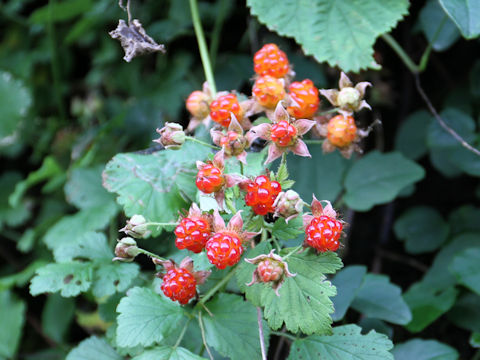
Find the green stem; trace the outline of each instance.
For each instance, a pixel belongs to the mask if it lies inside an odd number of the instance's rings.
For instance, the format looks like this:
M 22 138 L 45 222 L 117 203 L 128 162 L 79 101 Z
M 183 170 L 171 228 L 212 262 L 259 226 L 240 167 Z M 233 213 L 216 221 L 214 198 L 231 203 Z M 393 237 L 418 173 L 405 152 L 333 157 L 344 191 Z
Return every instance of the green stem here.
M 392 36 L 388 34 L 384 34 L 380 36 L 382 37 L 382 38 L 397 54 L 407 67 L 412 73 L 417 73 L 419 72 L 419 68 L 411 59 L 408 55 Z
M 308 140 L 302 140 L 307 144 L 323 144 L 324 140 L 321 140 L 312 139 Z
M 226 276 L 211 289 L 200 299 L 196 306 L 202 305 L 206 303 L 218 290 L 228 283 L 233 276 L 236 270 L 236 268 L 235 268 L 229 272 Z
M 201 310 L 198 314 L 198 320 L 201 332 L 202 340 L 206 350 L 211 360 L 215 360 L 214 359 L 206 342 L 205 332 L 202 317 L 202 313 Z
M 212 67 L 210 61 L 207 47 L 203 31 L 199 14 L 197 0 L 189 0 L 191 12 L 192 19 L 201 57 L 206 79 L 209 84 L 212 93 L 215 98 L 216 95 L 216 87 L 213 75 Z
M 419 72 L 423 72 L 425 70 L 428 63 L 429 57 L 431 53 L 433 47 L 433 43 L 435 42 L 448 18 L 449 17 L 445 14 L 439 26 L 432 39 L 429 43 L 427 47 L 422 55 L 419 66 L 418 65 Z
M 264 228 L 262 229 L 261 238 L 261 242 L 266 241 L 268 237 L 268 233 L 266 229 Z
M 280 252 L 281 248 L 281 247 L 277 240 L 273 235 L 271 238 L 276 248 L 278 253 Z
M 239 162 L 240 166 L 240 171 L 241 175 L 244 175 L 244 164 L 241 162 Z
M 323 116 L 321 115 L 326 115 L 332 113 L 338 112 L 338 108 L 331 108 L 333 109 L 326 110 L 319 113 L 316 115 Z
M 189 318 L 185 324 L 185 325 L 174 346 L 173 345 L 173 349 L 176 349 L 180 344 L 186 332 L 188 326 L 191 320 L 191 317 L 190 320 Z
M 298 340 L 295 337 L 289 334 L 282 332 L 276 331 L 272 331 L 271 329 L 270 333 L 271 335 L 275 335 L 285 337 L 293 341 Z
M 299 245 L 291 251 L 285 256 L 281 259 L 285 260 L 293 254 L 295 253 L 303 247 L 303 243 L 302 245 Z
M 234 215 L 238 212 L 237 211 L 234 206 L 231 200 L 227 200 L 229 201 L 225 201 L 225 203 L 229 211 Z
M 139 226 L 155 226 L 159 227 L 168 226 L 176 226 L 180 223 L 176 222 L 167 223 L 153 222 L 148 222 Z
M 221 150 L 221 148 L 217 146 L 213 145 L 207 143 L 190 136 L 186 136 L 186 140 L 187 140 L 201 144 L 201 145 L 209 147 L 216 150 Z
M 140 248 L 138 248 L 139 253 L 145 254 L 146 255 L 152 258 L 154 258 L 158 259 L 162 261 L 166 261 L 168 260 L 155 254 L 144 249 Z

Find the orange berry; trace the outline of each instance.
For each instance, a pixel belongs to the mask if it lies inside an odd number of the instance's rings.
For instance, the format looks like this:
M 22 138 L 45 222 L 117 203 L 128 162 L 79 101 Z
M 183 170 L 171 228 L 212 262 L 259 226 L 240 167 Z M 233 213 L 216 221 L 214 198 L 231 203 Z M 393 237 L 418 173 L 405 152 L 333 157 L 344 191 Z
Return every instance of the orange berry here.
M 273 44 L 266 44 L 259 50 L 255 53 L 254 58 L 254 70 L 257 74 L 261 76 L 268 75 L 278 78 L 284 77 L 289 71 L 289 62 L 287 57 L 285 53 L 279 49 L 277 45 Z
M 231 113 L 233 113 L 239 122 L 243 117 L 243 110 L 241 107 L 235 94 L 225 94 L 227 95 L 220 96 L 215 100 L 211 102 L 210 107 L 210 115 L 213 121 L 214 121 L 225 127 L 229 126 L 231 119 Z
M 289 87 L 289 95 L 292 101 L 292 103 L 287 109 L 290 115 L 298 119 L 301 118 L 312 118 L 315 113 L 318 109 L 320 101 L 318 89 L 314 85 L 312 81 L 308 79 L 306 79 L 301 82 L 293 82 Z
M 291 124 L 287 120 L 282 120 L 277 123 L 273 124 L 271 128 L 271 140 L 280 147 L 284 147 L 292 145 L 296 141 L 297 129 Z
M 259 104 L 267 108 L 271 109 L 275 108 L 279 101 L 283 99 L 286 95 L 283 83 L 278 79 L 269 75 L 265 75 L 258 78 L 255 83 L 252 92 L 256 99 Z
M 349 116 L 338 115 L 329 120 L 327 127 L 327 137 L 330 143 L 335 146 L 340 148 L 345 147 L 351 144 L 354 140 L 357 132 L 357 128 L 353 117 Z
M 209 108 L 208 101 L 209 99 L 207 95 L 201 91 L 193 91 L 189 96 L 186 101 L 186 108 L 195 118 L 202 119 L 208 116 L 210 110 Z
M 196 184 L 197 188 L 206 194 L 216 192 L 220 190 L 224 186 L 225 180 L 222 171 L 218 168 L 211 164 L 207 164 L 197 173 Z

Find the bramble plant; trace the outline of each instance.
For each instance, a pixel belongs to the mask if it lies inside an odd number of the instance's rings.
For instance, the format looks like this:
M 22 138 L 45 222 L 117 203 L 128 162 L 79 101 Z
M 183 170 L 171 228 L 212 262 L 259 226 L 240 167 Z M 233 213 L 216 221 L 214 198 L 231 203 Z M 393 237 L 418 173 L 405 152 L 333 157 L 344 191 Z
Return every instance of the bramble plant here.
M 406 0 L 246 0 L 246 5 L 227 1 L 168 0 L 159 2 L 67 0 L 50 0 L 46 6 L 29 1 L 6 0 L 0 7 L 5 23 L 0 50 L 0 156 L 5 157 L 5 173 L 0 176 L 0 235 L 9 241 L 0 243 L 0 359 L 135 360 L 266 359 L 279 360 L 431 360 L 480 359 L 480 234 L 479 217 L 480 136 L 478 131 L 480 62 L 472 57 L 480 31 L 480 5 L 474 1 L 430 0 L 410 3 Z

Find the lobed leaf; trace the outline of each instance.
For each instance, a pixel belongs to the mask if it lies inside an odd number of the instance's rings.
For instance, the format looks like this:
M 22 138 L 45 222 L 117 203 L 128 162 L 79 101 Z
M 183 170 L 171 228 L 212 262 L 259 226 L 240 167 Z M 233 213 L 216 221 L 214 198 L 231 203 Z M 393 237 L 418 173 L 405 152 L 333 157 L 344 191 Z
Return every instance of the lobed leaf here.
M 471 290 L 479 295 L 480 295 L 480 270 L 479 266 L 480 260 L 480 247 L 466 249 L 455 256 L 450 264 L 450 269 L 457 278 L 458 282 L 469 288 Z
M 341 320 L 345 315 L 363 281 L 367 271 L 366 267 L 358 265 L 356 266 L 349 266 L 339 271 L 331 281 L 337 290 L 337 295 L 332 298 L 335 311 L 332 315 L 332 318 L 335 322 Z
M 138 276 L 140 271 L 138 264 L 132 263 L 121 263 L 117 262 L 113 263 L 101 263 L 98 268 L 95 270 L 93 286 L 92 287 L 93 295 L 98 298 L 112 295 L 117 292 L 122 292 L 128 289 L 128 288 L 133 281 Z
M 455 23 L 465 38 L 472 39 L 480 35 L 480 21 L 478 20 L 480 16 L 480 4 L 478 1 L 470 0 L 438 0 L 445 11 Z
M 395 360 L 408 360 L 412 359 L 419 360 L 457 360 L 459 356 L 458 352 L 453 348 L 447 345 L 434 340 L 413 339 L 404 343 L 398 344 L 394 347 L 393 353 L 395 357 Z
M 118 354 L 104 339 L 99 338 L 95 336 L 92 336 L 82 341 L 77 347 L 76 347 L 70 351 L 65 360 L 121 360 L 124 358 Z

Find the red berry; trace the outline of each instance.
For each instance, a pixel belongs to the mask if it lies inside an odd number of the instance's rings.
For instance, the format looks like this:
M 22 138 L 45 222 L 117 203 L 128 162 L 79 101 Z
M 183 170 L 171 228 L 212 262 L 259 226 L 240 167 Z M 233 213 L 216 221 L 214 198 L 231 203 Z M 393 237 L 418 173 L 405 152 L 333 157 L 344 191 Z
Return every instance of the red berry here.
M 226 135 L 220 139 L 220 146 L 222 147 L 228 145 L 232 142 L 233 142 L 239 138 L 239 136 L 241 135 L 234 131 L 228 131 Z
M 278 261 L 273 260 L 267 258 L 259 263 L 257 267 L 257 272 L 259 279 L 263 282 L 271 282 L 279 280 L 283 274 L 283 268 Z
M 289 95 L 292 101 L 292 103 L 287 109 L 290 115 L 296 118 L 312 118 L 315 113 L 318 109 L 320 101 L 318 89 L 314 85 L 312 81 L 308 79 L 306 79 L 301 82 L 293 82 L 289 87 Z
M 210 226 L 207 221 L 203 219 L 187 218 L 183 218 L 180 223 L 175 229 L 176 240 L 175 243 L 178 249 L 187 249 L 195 253 L 201 252 L 205 245 L 211 233 Z
M 211 164 L 207 164 L 198 172 L 196 180 L 196 187 L 204 193 L 211 193 L 219 191 L 221 189 L 225 182 L 222 171 L 218 168 Z
M 289 62 L 287 57 L 285 53 L 279 49 L 277 45 L 273 44 L 266 44 L 259 50 L 255 53 L 254 58 L 254 70 L 259 76 L 269 75 L 277 78 L 281 78 L 285 76 L 289 71 Z
M 185 269 L 181 268 L 174 268 L 169 270 L 163 278 L 163 282 L 161 286 L 161 289 L 166 296 L 172 299 L 172 301 L 177 301 L 183 305 L 187 304 L 196 294 L 196 280 L 192 273 Z
M 220 96 L 215 100 L 211 102 L 210 107 L 210 115 L 213 121 L 214 121 L 225 127 L 229 126 L 231 119 L 231 113 L 233 113 L 239 122 L 243 117 L 243 110 L 241 107 L 235 94 L 225 94 L 227 95 Z
M 265 107 L 270 109 L 274 109 L 280 100 L 285 98 L 286 94 L 283 83 L 278 79 L 274 77 L 267 75 L 258 78 L 255 83 L 252 92 L 255 98 L 259 104 Z
M 275 181 L 271 181 L 266 175 L 261 175 L 257 177 L 253 181 L 249 182 L 246 189 L 247 191 L 245 198 L 246 205 L 252 207 L 254 212 L 259 215 L 265 215 L 268 213 L 273 213 L 274 209 L 273 205 L 277 196 L 281 191 L 281 187 L 279 183 Z
M 282 120 L 272 125 L 271 130 L 271 140 L 279 146 L 284 147 L 292 145 L 296 141 L 297 129 L 291 124 L 287 120 Z
M 338 115 L 329 120 L 327 127 L 327 138 L 331 144 L 337 147 L 345 147 L 351 144 L 354 140 L 357 132 L 357 128 L 353 117 L 349 116 Z
M 342 223 L 334 218 L 322 214 L 321 216 L 313 218 L 312 220 L 306 229 L 306 244 L 316 249 L 321 252 L 332 251 L 336 251 L 339 247 L 340 243 L 339 241 L 343 227 Z
M 193 91 L 189 96 L 186 101 L 186 107 L 189 112 L 195 117 L 199 119 L 202 119 L 208 116 L 210 110 L 208 103 L 209 98 L 206 94 L 201 91 Z
M 224 269 L 228 266 L 232 266 L 238 263 L 243 253 L 242 241 L 236 233 L 230 232 L 219 232 L 210 237 L 206 244 L 206 250 L 209 261 L 219 269 Z

